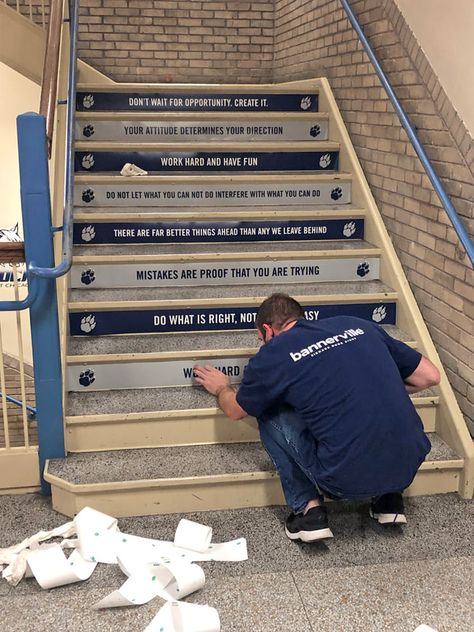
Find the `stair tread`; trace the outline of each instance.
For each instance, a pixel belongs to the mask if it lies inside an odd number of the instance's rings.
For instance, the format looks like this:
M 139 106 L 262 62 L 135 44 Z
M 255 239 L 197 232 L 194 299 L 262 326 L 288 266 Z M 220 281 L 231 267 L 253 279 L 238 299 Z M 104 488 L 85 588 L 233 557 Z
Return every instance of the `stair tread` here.
M 199 253 L 212 255 L 228 253 L 250 253 L 261 254 L 267 252 L 291 251 L 306 252 L 310 257 L 314 252 L 329 251 L 372 250 L 376 247 L 363 240 L 353 240 L 349 241 L 307 241 L 267 242 L 263 245 L 257 242 L 221 243 L 217 242 L 209 243 L 133 244 L 129 244 L 94 246 L 76 246 L 73 252 L 75 257 L 89 257 L 105 255 L 170 255 L 195 254 Z
M 291 140 L 286 139 L 280 140 L 261 140 L 253 141 L 251 147 L 248 140 L 242 141 L 235 141 L 231 139 L 218 140 L 197 140 L 185 142 L 178 140 L 174 142 L 168 141 L 138 141 L 133 139 L 129 141 L 96 141 L 92 140 L 75 142 L 75 150 L 82 152 L 92 151 L 157 152 L 165 151 L 174 152 L 187 151 L 198 152 L 202 151 L 227 152 L 271 152 L 275 151 L 289 153 L 299 152 L 338 151 L 341 143 L 330 140 L 311 139 L 307 141 Z
M 275 292 L 283 292 L 288 293 L 289 289 L 285 284 L 279 285 L 275 283 L 256 285 L 192 286 L 153 288 L 121 288 L 94 290 L 72 289 L 70 293 L 70 305 L 77 303 L 116 302 L 122 304 L 134 301 L 185 300 L 197 300 L 233 298 L 249 298 L 254 302 L 262 302 L 266 297 Z M 292 295 L 301 300 L 306 296 L 336 295 L 355 294 L 362 296 L 368 294 L 383 294 L 394 293 L 393 289 L 379 281 L 347 282 L 331 282 L 300 284 L 293 286 Z
M 69 454 L 66 459 L 55 459 L 50 461 L 48 469 L 49 474 L 78 485 L 130 481 L 208 476 L 249 472 L 274 472 L 273 464 L 259 442 L 249 443 L 215 444 L 123 450 L 88 453 Z M 441 461 L 459 458 L 436 434 L 429 433 L 432 449 L 426 460 Z
M 90 415 L 124 415 L 134 413 L 140 413 L 179 410 L 215 409 L 217 407 L 215 398 L 202 388 L 185 386 L 176 387 L 132 389 L 111 391 L 92 391 L 72 392 L 68 393 L 66 415 L 71 418 Z M 419 393 L 413 397 L 435 397 L 434 392 L 428 389 Z
M 229 173 L 228 171 L 207 173 L 179 172 L 168 174 L 150 174 L 143 177 L 125 177 L 116 172 L 79 172 L 74 175 L 76 184 L 86 183 L 95 184 L 106 184 L 110 183 L 115 185 L 119 182 L 124 185 L 129 184 L 137 185 L 146 184 L 158 184 L 175 183 L 179 184 L 240 183 L 272 183 L 325 182 L 329 180 L 346 181 L 353 181 L 353 173 L 347 172 L 325 170 L 327 171 L 318 171 L 244 172 Z
M 222 349 L 257 348 L 259 344 L 255 329 L 248 331 L 235 330 L 226 332 L 199 332 L 141 335 L 128 334 L 124 335 L 100 336 L 79 336 L 69 338 L 68 356 L 84 355 L 127 353 L 181 352 L 186 351 Z M 412 337 L 394 326 L 385 326 L 386 331 L 393 337 L 403 341 L 412 341 Z

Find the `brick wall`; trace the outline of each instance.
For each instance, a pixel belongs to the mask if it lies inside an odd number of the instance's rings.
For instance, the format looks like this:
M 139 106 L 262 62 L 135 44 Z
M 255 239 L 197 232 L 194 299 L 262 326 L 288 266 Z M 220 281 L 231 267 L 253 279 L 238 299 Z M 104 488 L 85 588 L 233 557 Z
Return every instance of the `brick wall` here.
M 370 186 L 463 411 L 474 431 L 474 309 L 473 272 L 444 211 L 441 207 L 428 179 L 338 0 L 275 0 L 275 40 L 274 81 L 308 78 L 322 74 L 328 78 Z M 353 0 L 351 4 L 396 92 L 413 122 L 418 128 L 419 135 L 455 206 L 473 235 L 474 231 L 474 150 L 473 141 L 441 88 L 422 51 L 393 0 Z
M 262 0 L 247 2 L 236 0 L 211 1 L 181 0 L 163 1 L 137 0 L 82 0 L 79 49 L 80 58 L 117 81 L 142 82 L 170 81 L 179 82 L 239 82 L 259 83 L 271 80 L 273 55 L 273 2 Z

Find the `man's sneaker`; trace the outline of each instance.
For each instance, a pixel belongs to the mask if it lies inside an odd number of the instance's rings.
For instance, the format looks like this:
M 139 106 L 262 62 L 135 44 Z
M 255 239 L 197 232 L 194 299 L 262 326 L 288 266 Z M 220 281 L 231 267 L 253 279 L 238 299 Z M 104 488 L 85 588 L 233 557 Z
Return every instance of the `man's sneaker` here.
M 287 519 L 285 529 L 286 535 L 293 540 L 300 540 L 304 542 L 310 542 L 333 537 L 333 534 L 329 528 L 326 508 L 322 506 L 318 506 L 310 509 L 306 514 L 291 514 Z
M 376 520 L 381 524 L 385 525 L 392 524 L 406 524 L 407 521 L 404 512 L 404 506 L 402 494 L 398 493 L 391 493 L 380 496 L 377 500 L 372 502 L 369 510 L 370 516 Z

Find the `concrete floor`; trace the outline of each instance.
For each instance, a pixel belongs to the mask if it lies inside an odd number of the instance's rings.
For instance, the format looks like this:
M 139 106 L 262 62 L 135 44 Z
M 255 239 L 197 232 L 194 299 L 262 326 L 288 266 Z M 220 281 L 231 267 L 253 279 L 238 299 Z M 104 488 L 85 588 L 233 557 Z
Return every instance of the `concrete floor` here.
M 186 517 L 213 526 L 215 542 L 243 536 L 248 540 L 249 560 L 241 563 L 202 563 L 206 576 L 206 587 L 186 600 L 218 608 L 223 632 L 412 632 L 422 622 L 441 632 L 468 632 L 474 628 L 474 503 L 461 500 L 456 494 L 442 496 L 412 498 L 405 501 L 408 524 L 405 528 L 383 528 L 368 517 L 366 503 L 329 504 L 330 519 L 335 538 L 327 543 L 308 545 L 291 543 L 282 531 L 286 508 L 274 507 L 190 514 Z M 2 630 L 10 632 L 98 632 L 115 630 L 142 631 L 162 605 L 158 599 L 144 606 L 103 611 L 92 611 L 91 605 L 123 583 L 124 576 L 116 566 L 99 565 L 88 581 L 43 592 L 34 579 L 24 581 L 14 589 L 0 579 L 0 607 Z M 37 495 L 22 496 L 0 496 L 0 547 L 11 546 L 40 529 L 51 529 L 67 520 L 51 509 L 49 500 Z M 119 519 L 121 531 L 149 537 L 172 539 L 180 515 Z

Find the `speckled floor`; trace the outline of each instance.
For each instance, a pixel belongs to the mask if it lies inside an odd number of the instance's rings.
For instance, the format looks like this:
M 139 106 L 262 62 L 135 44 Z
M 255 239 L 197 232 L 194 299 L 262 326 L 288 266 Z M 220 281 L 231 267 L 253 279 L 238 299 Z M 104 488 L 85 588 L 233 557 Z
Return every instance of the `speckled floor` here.
M 336 538 L 325 543 L 306 545 L 289 542 L 282 529 L 286 508 L 274 507 L 190 514 L 186 517 L 213 526 L 215 541 L 223 541 L 242 535 L 248 539 L 249 560 L 241 563 L 202 563 L 206 576 L 206 587 L 186 600 L 217 607 L 224 632 L 412 632 L 422 622 L 441 632 L 469 632 L 474 626 L 473 584 L 474 580 L 474 502 L 461 500 L 455 493 L 442 496 L 411 498 L 406 501 L 407 525 L 403 528 L 384 528 L 369 519 L 365 503 L 329 504 L 330 523 Z M 92 604 L 123 583 L 124 576 L 116 566 L 100 565 L 88 581 L 43 592 L 32 578 L 13 589 L 0 579 L 0 606 L 2 630 L 10 632 L 107 632 L 120 629 L 129 632 L 142 632 L 162 604 L 157 599 L 144 606 L 97 612 L 91 609 Z M 38 495 L 0 497 L 0 547 L 12 545 L 41 528 L 48 529 L 63 523 L 65 518 L 51 510 L 49 500 Z M 121 519 L 119 523 L 121 530 L 143 536 L 172 539 L 178 520 L 185 514 Z

